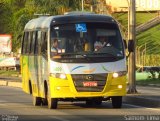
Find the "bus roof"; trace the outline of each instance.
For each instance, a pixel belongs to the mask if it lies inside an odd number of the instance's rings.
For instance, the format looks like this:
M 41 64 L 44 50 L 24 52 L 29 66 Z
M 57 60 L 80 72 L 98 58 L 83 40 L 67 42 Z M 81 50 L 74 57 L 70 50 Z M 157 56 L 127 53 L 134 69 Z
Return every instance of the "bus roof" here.
M 78 13 L 74 14 L 76 13 L 71 14 L 71 13 L 63 15 L 52 16 L 46 17 L 48 16 L 41 17 L 34 19 L 30 20 L 26 25 L 24 30 L 26 31 L 29 30 L 38 29 L 42 28 L 40 29 L 45 29 L 50 28 L 51 25 L 56 25 L 60 24 L 73 23 L 90 22 L 99 22 L 112 23 L 116 23 L 116 21 L 110 16 L 106 15 L 102 15 L 90 13 L 85 13 L 79 12 L 81 13 Z

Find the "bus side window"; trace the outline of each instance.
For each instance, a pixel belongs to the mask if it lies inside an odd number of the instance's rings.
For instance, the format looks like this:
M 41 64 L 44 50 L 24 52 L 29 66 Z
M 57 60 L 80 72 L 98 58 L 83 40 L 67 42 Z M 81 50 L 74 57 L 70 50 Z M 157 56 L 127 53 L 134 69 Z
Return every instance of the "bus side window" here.
M 21 52 L 23 55 L 24 53 L 24 43 L 25 33 L 24 31 L 22 42 L 21 47 L 22 45 Z
M 26 52 L 24 53 L 29 54 L 30 48 L 31 35 L 30 31 L 29 33 L 28 31 L 28 35 L 26 39 L 27 44 L 26 45 Z
M 32 41 L 33 37 L 32 39 L 33 33 L 34 32 L 29 32 L 28 45 L 28 53 L 31 54 Z
M 40 49 L 41 51 L 40 47 L 41 48 L 40 46 L 41 42 L 41 31 L 38 31 L 36 35 L 35 44 L 35 54 L 40 54 Z
M 38 39 L 37 37 L 38 43 L 38 54 L 41 54 L 41 50 L 42 42 L 42 32 L 40 31 L 38 31 Z
M 30 33 L 26 32 L 25 31 L 24 36 L 22 46 L 22 53 L 25 54 L 27 53 L 27 49 L 28 45 L 27 47 L 28 43 L 28 34 Z
M 36 32 L 35 30 L 32 34 L 32 38 L 31 47 L 31 54 L 34 54 L 35 48 L 35 42 L 36 36 Z
M 47 32 L 42 32 L 42 37 L 41 50 L 42 54 L 43 54 L 47 55 Z

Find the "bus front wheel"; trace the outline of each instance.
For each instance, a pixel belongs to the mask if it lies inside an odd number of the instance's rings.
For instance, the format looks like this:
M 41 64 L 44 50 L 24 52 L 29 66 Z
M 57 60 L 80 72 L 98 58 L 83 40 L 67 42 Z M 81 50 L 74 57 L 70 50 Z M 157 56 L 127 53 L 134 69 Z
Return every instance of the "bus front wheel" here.
M 115 108 L 121 108 L 122 104 L 122 96 L 113 96 L 112 98 L 111 96 L 112 102 L 112 107 Z
M 58 101 L 56 98 L 48 98 L 48 108 L 51 109 L 57 109 Z
M 40 106 L 42 101 L 43 100 L 39 97 L 37 97 L 33 96 L 33 105 L 36 106 Z

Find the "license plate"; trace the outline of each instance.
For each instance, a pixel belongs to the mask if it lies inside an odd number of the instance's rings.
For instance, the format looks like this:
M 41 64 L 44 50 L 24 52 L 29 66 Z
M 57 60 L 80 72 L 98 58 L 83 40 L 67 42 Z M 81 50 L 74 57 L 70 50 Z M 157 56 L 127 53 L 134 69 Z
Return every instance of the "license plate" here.
M 83 86 L 86 87 L 96 87 L 97 86 L 97 82 L 96 81 L 92 82 L 94 81 L 90 82 L 83 82 Z

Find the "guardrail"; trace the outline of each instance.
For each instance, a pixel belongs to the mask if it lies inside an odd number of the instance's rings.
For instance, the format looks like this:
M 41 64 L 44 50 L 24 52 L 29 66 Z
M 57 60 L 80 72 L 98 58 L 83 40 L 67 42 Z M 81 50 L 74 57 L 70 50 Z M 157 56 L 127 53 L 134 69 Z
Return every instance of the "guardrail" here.
M 136 34 L 138 34 L 150 28 L 155 26 L 156 25 L 160 23 L 160 16 L 158 16 L 154 18 L 145 23 L 140 25 L 141 26 L 136 27 Z

